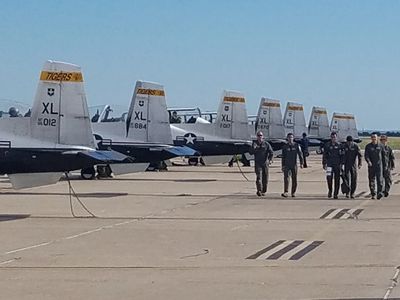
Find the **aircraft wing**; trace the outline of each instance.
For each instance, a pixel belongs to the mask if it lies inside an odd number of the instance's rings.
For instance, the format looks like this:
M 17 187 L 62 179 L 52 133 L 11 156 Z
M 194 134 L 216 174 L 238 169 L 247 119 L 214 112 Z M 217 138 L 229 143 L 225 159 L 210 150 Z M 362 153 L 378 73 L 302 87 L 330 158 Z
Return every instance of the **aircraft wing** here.
M 211 140 L 208 142 L 213 142 L 222 144 L 233 145 L 247 145 L 251 146 L 252 145 L 252 141 L 244 140 L 224 140 L 220 139 L 222 140 Z

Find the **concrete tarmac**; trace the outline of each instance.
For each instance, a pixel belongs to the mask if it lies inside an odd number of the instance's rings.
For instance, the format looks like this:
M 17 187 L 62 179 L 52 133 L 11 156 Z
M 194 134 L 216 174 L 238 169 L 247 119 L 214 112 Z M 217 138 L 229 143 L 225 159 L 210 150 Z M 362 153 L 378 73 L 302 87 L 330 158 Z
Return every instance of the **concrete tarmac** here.
M 1 299 L 259 299 L 393 299 L 400 298 L 400 287 L 396 287 L 400 262 L 400 172 L 395 169 L 391 196 L 378 200 L 370 200 L 365 165 L 360 172 L 356 199 L 346 199 L 342 194 L 338 200 L 326 198 L 327 190 L 320 156 L 311 156 L 310 167 L 299 171 L 299 186 L 296 198 L 282 198 L 283 180 L 279 159 L 272 164 L 267 195 L 260 198 L 255 195 L 253 168 L 241 168 L 250 181 L 244 178 L 235 165 L 232 169 L 224 165 L 203 167 L 171 166 L 168 172 L 149 172 L 123 176 L 112 179 L 88 181 L 73 179 L 72 184 L 80 199 L 97 217 L 92 219 L 73 199 L 74 212 L 79 218 L 72 217 L 66 180 L 55 185 L 18 191 L 14 191 L 6 178 L 0 179 L 0 281 Z

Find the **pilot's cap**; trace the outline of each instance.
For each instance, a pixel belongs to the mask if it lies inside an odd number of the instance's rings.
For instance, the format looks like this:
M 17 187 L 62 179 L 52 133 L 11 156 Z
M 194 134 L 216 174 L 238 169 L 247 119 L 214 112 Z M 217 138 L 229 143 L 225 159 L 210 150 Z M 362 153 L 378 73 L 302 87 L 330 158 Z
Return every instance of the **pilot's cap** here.
M 349 135 L 349 136 L 346 137 L 346 141 L 350 142 L 353 141 L 353 137 Z
M 17 108 L 13 107 L 10 107 L 9 110 L 9 115 L 13 116 L 18 115 L 19 112 Z

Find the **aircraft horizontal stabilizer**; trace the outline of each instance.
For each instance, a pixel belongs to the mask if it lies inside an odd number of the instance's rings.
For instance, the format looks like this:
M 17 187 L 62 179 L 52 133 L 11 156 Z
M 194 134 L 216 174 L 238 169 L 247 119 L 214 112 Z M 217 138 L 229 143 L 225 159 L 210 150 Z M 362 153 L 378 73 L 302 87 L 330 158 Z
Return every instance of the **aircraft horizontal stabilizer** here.
M 184 146 L 180 146 L 176 147 L 171 147 L 164 149 L 167 151 L 171 153 L 176 156 L 194 156 L 198 155 L 197 151 L 194 150 L 194 149 Z
M 34 187 L 54 184 L 58 182 L 62 175 L 62 173 L 56 172 L 48 172 L 44 173 L 27 173 L 7 174 L 14 189 L 21 189 Z
M 111 168 L 114 175 L 120 175 L 133 173 L 142 172 L 146 171 L 149 165 L 149 163 L 130 163 L 128 164 L 114 164 L 110 165 Z
M 127 156 L 118 152 L 114 151 L 107 151 L 98 150 L 94 151 L 82 151 L 78 153 L 78 155 L 82 155 L 97 161 L 98 164 L 102 164 L 107 163 L 107 164 L 116 163 L 126 163 L 133 162 L 133 158 Z
M 230 161 L 232 157 L 231 155 L 217 155 L 215 156 L 204 156 L 202 157 L 205 164 L 208 165 L 218 164 L 222 164 L 226 163 Z

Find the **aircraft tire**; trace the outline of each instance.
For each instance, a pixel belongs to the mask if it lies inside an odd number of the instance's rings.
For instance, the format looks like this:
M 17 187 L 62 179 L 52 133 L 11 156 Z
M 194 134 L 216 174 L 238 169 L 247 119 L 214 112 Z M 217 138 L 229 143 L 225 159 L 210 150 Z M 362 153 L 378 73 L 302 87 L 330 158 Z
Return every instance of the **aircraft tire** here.
M 196 157 L 190 157 L 188 161 L 189 165 L 193 166 L 197 166 L 198 164 L 198 158 Z
M 105 175 L 108 177 L 112 177 L 112 170 L 110 166 L 108 164 L 105 168 Z
M 84 169 L 81 170 L 81 178 L 87 180 L 93 180 L 95 177 L 95 169 L 92 167 Z

